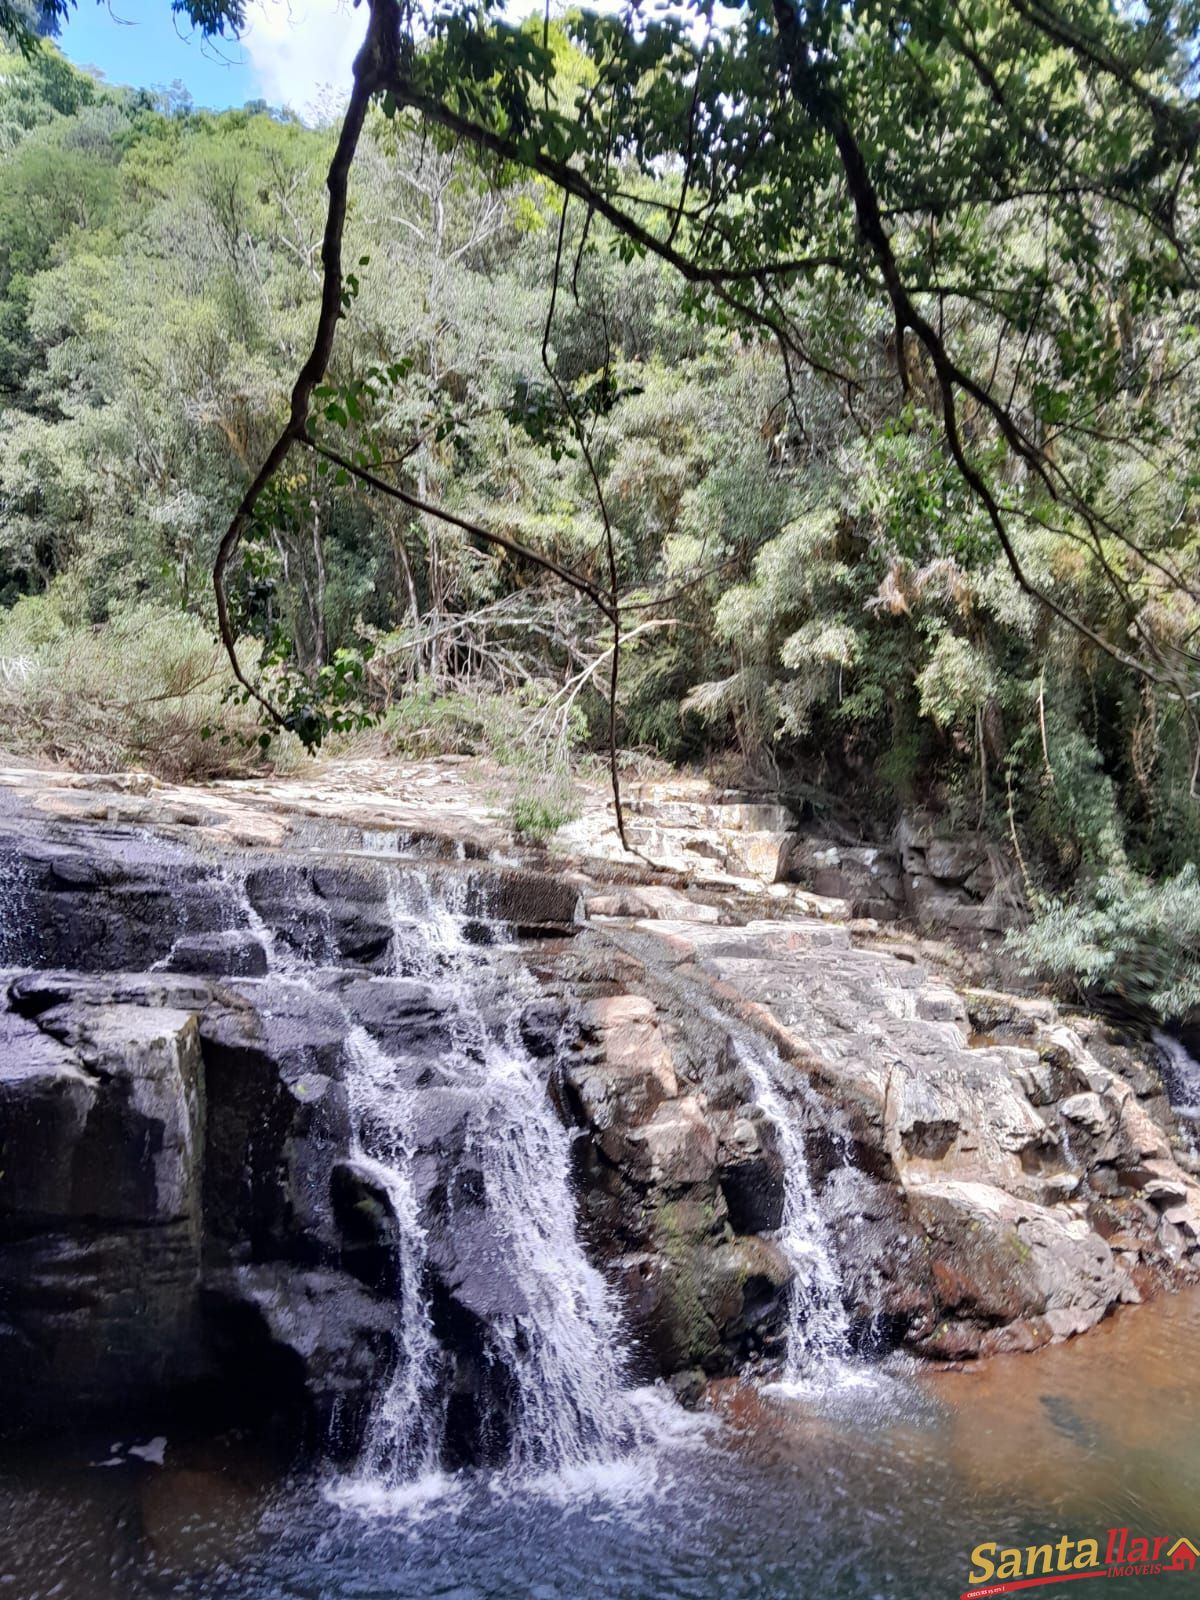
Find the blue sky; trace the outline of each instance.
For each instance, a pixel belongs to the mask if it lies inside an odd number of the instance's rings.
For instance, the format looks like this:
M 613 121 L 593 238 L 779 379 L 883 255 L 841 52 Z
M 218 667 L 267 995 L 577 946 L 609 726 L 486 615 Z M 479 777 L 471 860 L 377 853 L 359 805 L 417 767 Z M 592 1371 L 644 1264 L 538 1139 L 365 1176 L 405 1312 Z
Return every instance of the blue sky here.
M 347 0 L 252 0 L 246 37 L 238 44 L 207 44 L 171 13 L 170 0 L 78 0 L 78 8 L 62 29 L 59 45 L 74 63 L 99 69 L 109 82 L 140 87 L 167 86 L 179 79 L 198 105 L 219 108 L 261 98 L 274 105 L 289 105 L 306 116 L 332 109 L 349 84 L 350 66 L 365 23 L 365 8 L 353 10 Z
M 63 29 L 59 44 L 77 65 L 99 68 L 108 81 L 139 87 L 154 87 L 182 79 L 198 104 L 216 107 L 239 105 L 260 95 L 258 75 L 243 45 L 219 46 L 220 54 L 173 18 L 167 0 L 111 0 L 107 6 L 84 0 Z
M 173 16 L 169 0 L 76 0 L 76 9 L 64 25 L 58 43 L 73 63 L 99 69 L 110 83 L 149 88 L 166 87 L 179 80 L 186 86 L 197 106 L 219 109 L 261 99 L 274 106 L 289 107 L 310 120 L 336 114 L 349 88 L 352 62 L 366 26 L 366 4 L 355 8 L 351 0 L 247 0 L 248 28 L 237 44 L 207 44 L 180 19 Z M 542 6 L 544 0 L 508 0 L 506 15 L 517 19 Z M 591 0 L 601 6 L 615 0 Z M 556 10 L 565 0 L 552 0 Z

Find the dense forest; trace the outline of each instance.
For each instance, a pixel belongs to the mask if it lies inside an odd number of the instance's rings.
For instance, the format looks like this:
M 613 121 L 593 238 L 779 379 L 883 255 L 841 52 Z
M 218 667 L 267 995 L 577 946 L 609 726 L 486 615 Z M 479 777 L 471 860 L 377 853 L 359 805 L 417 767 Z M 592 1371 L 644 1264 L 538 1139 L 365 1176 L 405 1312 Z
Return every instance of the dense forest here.
M 915 355 L 907 389 L 895 384 L 896 331 L 886 312 L 835 275 L 796 286 L 790 322 L 814 351 L 856 343 L 856 381 L 785 364 L 769 335 L 699 307 L 689 284 L 582 207 L 565 216 L 552 184 L 371 110 L 360 143 L 347 219 L 344 315 L 317 409 L 325 441 L 461 518 L 461 527 L 387 497 L 312 450 L 290 457 L 240 552 L 230 603 L 266 680 L 292 697 L 294 736 L 274 739 L 236 695 L 216 635 L 211 569 L 222 529 L 274 435 L 317 313 L 327 170 L 336 133 L 257 106 L 213 115 L 174 95 L 126 91 L 94 81 L 50 46 L 0 57 L 0 747 L 96 767 L 143 765 L 170 777 L 200 777 L 294 758 L 308 732 L 296 685 L 315 684 L 337 705 L 329 747 L 484 753 L 530 772 L 539 829 L 568 814 L 571 764 L 605 748 L 611 628 L 584 593 L 469 531 L 477 519 L 574 571 L 602 571 L 610 536 L 624 629 L 615 731 L 621 748 L 775 787 L 842 831 L 878 837 L 905 808 L 927 803 L 1011 849 L 1039 917 L 1024 938 L 1031 957 L 1063 980 L 1126 989 L 1165 1015 L 1200 1000 L 1191 951 L 1200 947 L 1196 714 L 1186 693 L 1117 659 L 1138 639 L 1152 651 L 1187 645 L 1197 630 L 1196 328 L 1186 293 L 1166 305 L 1122 269 L 1085 308 L 1038 212 L 1014 208 L 993 231 L 993 254 L 1038 262 L 1081 366 L 1101 354 L 1106 387 L 1058 397 L 1075 471 L 1137 529 L 1136 546 L 1053 514 L 1034 484 L 1014 485 L 1013 542 L 1058 614 L 1022 590 L 982 508 L 926 421 L 933 376 Z M 999 336 L 986 296 L 942 302 L 945 334 L 1002 378 L 1026 353 Z M 591 66 L 557 31 L 557 72 L 586 79 Z M 1111 442 L 1130 413 L 1140 422 L 1136 454 Z M 663 168 L 663 205 L 678 193 L 678 175 Z

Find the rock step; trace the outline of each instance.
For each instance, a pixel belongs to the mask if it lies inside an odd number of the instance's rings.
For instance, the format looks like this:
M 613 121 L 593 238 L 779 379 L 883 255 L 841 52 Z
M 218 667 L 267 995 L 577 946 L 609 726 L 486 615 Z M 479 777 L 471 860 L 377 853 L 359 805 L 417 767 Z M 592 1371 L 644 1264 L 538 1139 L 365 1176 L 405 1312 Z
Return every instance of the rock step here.
M 311 960 L 337 960 L 379 965 L 386 962 L 397 920 L 422 921 L 435 901 L 474 923 L 505 923 L 521 936 L 570 933 L 577 924 L 580 891 L 569 878 L 481 862 L 410 861 L 260 850 L 214 864 L 174 844 L 136 830 L 103 830 L 56 824 L 54 837 L 25 837 L 0 822 L 0 851 L 10 852 L 21 883 L 21 914 L 6 930 L 5 960 L 13 966 L 65 966 L 88 972 L 144 969 L 155 965 L 216 975 L 253 974 L 263 960 L 254 920 L 256 915 L 292 950 Z
M 699 803 L 676 801 L 661 802 L 639 798 L 636 794 L 624 798 L 625 809 L 632 818 L 644 818 L 663 828 L 747 832 L 792 833 L 795 829 L 795 821 L 789 809 L 779 804 Z
M 767 884 L 777 882 L 785 869 L 793 837 L 792 833 L 747 830 L 724 833 L 710 829 L 701 832 L 630 819 L 626 825 L 626 835 L 631 845 L 653 858 L 661 865 L 672 865 L 682 870 L 697 871 L 707 862 L 734 871 L 735 876 L 748 877 Z
M 839 968 L 859 954 L 851 949 L 850 934 L 847 927 L 814 919 L 789 919 L 785 921 L 757 921 L 738 926 L 714 926 L 689 919 L 664 917 L 656 920 L 645 919 L 648 931 L 685 950 L 688 959 L 699 962 L 735 963 L 740 967 L 786 961 L 790 970 L 800 954 L 817 950 L 837 951 Z

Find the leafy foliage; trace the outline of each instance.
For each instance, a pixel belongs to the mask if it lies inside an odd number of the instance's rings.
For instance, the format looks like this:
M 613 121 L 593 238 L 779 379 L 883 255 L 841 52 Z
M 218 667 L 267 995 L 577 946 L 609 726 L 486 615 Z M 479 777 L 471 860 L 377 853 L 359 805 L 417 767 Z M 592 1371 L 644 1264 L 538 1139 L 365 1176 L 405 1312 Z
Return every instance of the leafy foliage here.
M 867 829 L 919 798 L 1020 843 L 1036 888 L 1079 893 L 1082 918 L 1050 908 L 1026 948 L 1047 971 L 1167 1000 L 1172 985 L 1139 975 L 1157 896 L 1186 922 L 1184 866 L 1195 839 L 1198 446 L 1194 16 L 1179 8 L 869 2 L 626 17 L 604 12 L 512 27 L 493 6 L 437 8 L 402 46 L 362 130 L 353 177 L 331 360 L 245 532 L 230 583 L 230 613 L 263 687 L 305 745 L 379 715 L 401 746 L 537 753 L 549 790 L 521 802 L 533 833 L 567 812 L 556 774 L 571 747 L 602 747 L 613 628 L 521 550 L 618 599 L 624 642 L 618 735 L 676 759 L 728 758 L 801 794 L 843 796 Z M 210 637 L 216 542 L 279 431 L 320 303 L 324 180 L 336 136 L 252 110 L 214 116 L 97 85 L 47 47 L 0 64 L 0 604 L 66 606 L 75 627 L 119 640 L 130 619 L 182 611 L 191 638 Z M 217 738 L 243 739 L 250 710 L 241 687 L 211 715 Z M 201 29 L 238 25 L 236 11 L 193 10 Z
M 1013 946 L 1039 972 L 1080 999 L 1117 998 L 1138 1014 L 1174 1020 L 1200 1005 L 1200 876 L 1191 862 L 1176 875 L 1157 884 L 1127 870 L 1104 873 L 1090 888 L 1085 905 L 1070 898 L 1052 901 L 1030 928 L 1012 940 Z

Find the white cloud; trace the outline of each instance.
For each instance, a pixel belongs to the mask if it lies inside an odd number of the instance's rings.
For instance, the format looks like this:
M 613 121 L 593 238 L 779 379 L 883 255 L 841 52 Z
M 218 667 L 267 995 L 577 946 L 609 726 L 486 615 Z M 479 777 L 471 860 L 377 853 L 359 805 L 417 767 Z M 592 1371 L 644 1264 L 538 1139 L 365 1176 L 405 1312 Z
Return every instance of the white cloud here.
M 248 9 L 249 25 L 240 42 L 258 78 L 262 97 L 274 106 L 289 107 L 310 121 L 332 112 L 349 92 L 352 63 L 366 29 L 367 9 L 365 2 L 354 9 L 348 0 L 253 0 Z
M 365 33 L 368 11 L 365 0 L 356 7 L 348 0 L 248 0 L 248 27 L 240 42 L 259 82 L 261 96 L 271 105 L 290 108 L 309 121 L 325 120 L 339 113 L 350 88 L 353 60 Z M 701 30 L 701 0 L 660 0 L 656 9 L 696 18 L 695 28 Z M 510 21 L 518 22 L 544 9 L 545 0 L 507 0 L 504 10 Z M 628 11 L 632 0 L 583 0 L 593 10 L 616 13 Z M 737 15 L 737 9 L 718 3 L 713 12 L 718 27 Z M 562 15 L 580 0 L 550 0 L 552 15 Z

